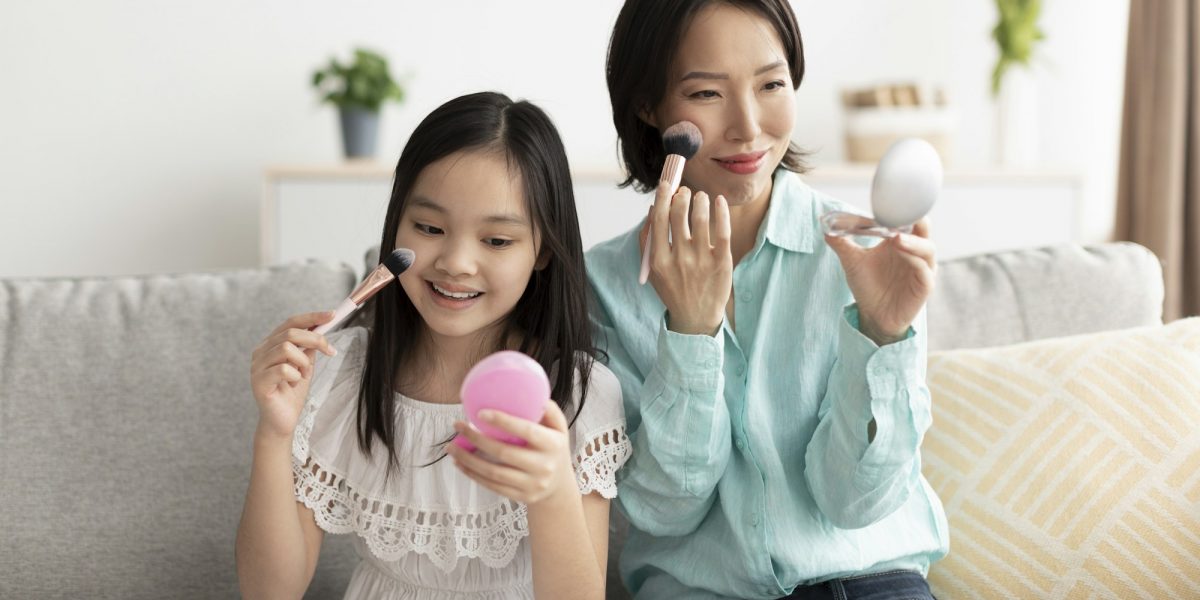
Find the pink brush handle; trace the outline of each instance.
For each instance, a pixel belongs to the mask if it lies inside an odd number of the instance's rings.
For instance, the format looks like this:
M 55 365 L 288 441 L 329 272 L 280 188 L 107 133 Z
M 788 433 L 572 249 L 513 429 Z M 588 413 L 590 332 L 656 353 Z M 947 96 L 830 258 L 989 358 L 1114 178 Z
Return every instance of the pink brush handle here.
M 681 156 L 674 154 L 669 154 L 666 158 L 663 171 L 660 177 L 660 183 L 666 183 L 668 187 L 668 203 L 678 189 L 681 182 L 682 173 L 686 160 Z M 639 273 L 639 285 L 647 283 L 650 267 L 649 262 L 653 233 L 652 228 L 647 235 L 645 245 L 643 249 Z
M 649 262 L 650 250 L 652 242 L 652 230 L 648 232 L 642 254 L 639 275 L 639 284 L 644 284 L 647 282 L 649 273 Z
M 315 327 L 310 330 L 320 334 L 324 334 L 338 325 L 359 308 L 350 298 L 346 298 L 339 306 L 336 310 L 332 320 L 324 324 Z

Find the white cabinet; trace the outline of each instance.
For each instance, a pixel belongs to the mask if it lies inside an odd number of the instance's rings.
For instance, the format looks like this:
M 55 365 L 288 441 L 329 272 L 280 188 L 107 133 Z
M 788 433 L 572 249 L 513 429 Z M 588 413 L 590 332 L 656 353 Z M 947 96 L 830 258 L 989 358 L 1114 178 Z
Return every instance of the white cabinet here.
M 352 162 L 319 167 L 274 167 L 266 171 L 261 211 L 260 242 L 262 264 L 275 264 L 308 258 L 347 262 L 362 274 L 362 253 L 380 241 L 383 221 L 392 186 L 392 166 L 378 163 Z M 1081 179 L 1067 172 L 947 171 L 942 195 L 930 216 L 940 259 L 1005 249 L 1069 243 L 1077 239 Z M 652 197 L 616 187 L 619 177 L 616 173 L 583 171 L 573 174 L 584 249 L 633 227 L 645 214 Z M 809 186 L 868 210 L 872 166 L 818 167 L 804 177 Z

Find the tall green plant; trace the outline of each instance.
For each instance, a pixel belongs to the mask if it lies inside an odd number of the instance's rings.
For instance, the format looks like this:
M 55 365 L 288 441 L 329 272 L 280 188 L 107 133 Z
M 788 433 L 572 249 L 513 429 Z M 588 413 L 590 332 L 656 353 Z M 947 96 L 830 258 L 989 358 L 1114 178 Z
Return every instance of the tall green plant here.
M 329 65 L 313 74 L 312 84 L 322 96 L 322 100 L 340 107 L 358 107 L 378 112 L 385 101 L 403 102 L 405 90 L 391 77 L 386 59 L 378 53 L 365 49 L 359 48 L 354 51 L 354 61 L 348 65 L 344 65 L 335 58 L 331 59 Z
M 992 96 L 998 95 L 1004 73 L 1014 65 L 1028 66 L 1035 44 L 1044 39 L 1044 34 L 1037 24 L 1041 8 L 1041 0 L 995 0 L 999 13 L 999 22 L 992 31 L 992 35 L 999 47 L 1000 55 L 992 75 Z

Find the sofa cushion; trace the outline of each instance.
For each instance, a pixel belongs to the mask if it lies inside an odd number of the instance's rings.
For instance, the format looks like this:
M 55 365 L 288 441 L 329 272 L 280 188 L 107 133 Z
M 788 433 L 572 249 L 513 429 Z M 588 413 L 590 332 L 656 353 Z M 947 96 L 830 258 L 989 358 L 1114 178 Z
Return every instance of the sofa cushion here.
M 264 269 L 172 276 L 0 281 L 0 506 L 0 597 L 235 598 L 234 540 L 246 488 L 257 412 L 249 387 L 249 356 L 257 342 L 289 314 L 335 307 L 354 284 L 351 268 L 311 263 Z M 321 573 L 314 584 L 314 597 L 341 597 L 352 568 L 352 551 L 335 549 L 322 554 Z
M 1161 323 L 1164 292 L 1161 265 L 1153 253 L 1141 246 L 1127 242 L 1082 246 L 1070 246 L 1017 250 L 951 260 L 939 264 L 938 284 L 928 304 L 929 349 L 936 350 L 993 346 Z
M 1063 338 L 988 349 L 950 351 L 930 354 L 928 378 L 933 397 L 934 423 L 923 444 L 924 474 L 945 504 L 952 538 L 950 554 L 930 570 L 930 582 L 936 596 L 953 598 L 1200 597 L 1200 317 L 1166 325 Z

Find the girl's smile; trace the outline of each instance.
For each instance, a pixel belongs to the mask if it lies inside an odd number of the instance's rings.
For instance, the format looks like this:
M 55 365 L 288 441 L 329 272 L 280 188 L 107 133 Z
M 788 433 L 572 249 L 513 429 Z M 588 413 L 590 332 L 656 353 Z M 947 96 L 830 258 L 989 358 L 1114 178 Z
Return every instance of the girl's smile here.
M 399 225 L 395 244 L 413 249 L 416 254 L 415 264 L 400 277 L 401 285 L 435 338 L 460 340 L 476 345 L 470 338 L 495 334 L 524 292 L 535 268 L 538 243 L 524 196 L 523 179 L 510 165 L 504 154 L 486 150 L 464 150 L 445 157 L 426 166 L 417 177 Z

